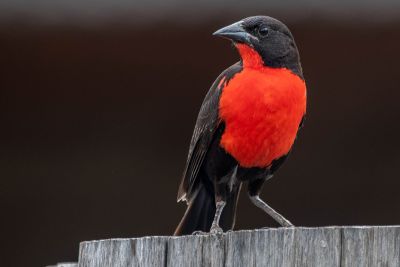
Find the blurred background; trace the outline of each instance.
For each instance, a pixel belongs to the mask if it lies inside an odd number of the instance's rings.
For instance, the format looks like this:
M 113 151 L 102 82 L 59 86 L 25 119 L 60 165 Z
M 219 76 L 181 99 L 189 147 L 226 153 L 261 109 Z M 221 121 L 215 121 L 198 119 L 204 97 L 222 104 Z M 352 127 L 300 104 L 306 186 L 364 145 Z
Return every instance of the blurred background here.
M 400 89 L 400 2 L 396 0 L 309 1 L 211 1 L 155 0 L 151 1 L 59 0 L 3 0 L 0 4 L 0 210 L 1 257 L 3 266 L 42 266 L 63 261 L 77 261 L 79 241 L 97 239 L 171 234 L 184 212 L 185 204 L 176 202 L 176 194 L 197 113 L 208 88 L 221 71 L 239 59 L 229 42 L 210 36 L 217 29 L 249 15 L 266 14 L 280 19 L 290 27 L 297 41 L 308 86 L 309 103 L 307 120 L 289 160 L 273 179 L 266 183 L 262 195 L 264 199 L 298 226 L 400 224 L 399 202 L 400 170 Z M 246 229 L 278 225 L 242 196 L 239 205 L 236 229 Z

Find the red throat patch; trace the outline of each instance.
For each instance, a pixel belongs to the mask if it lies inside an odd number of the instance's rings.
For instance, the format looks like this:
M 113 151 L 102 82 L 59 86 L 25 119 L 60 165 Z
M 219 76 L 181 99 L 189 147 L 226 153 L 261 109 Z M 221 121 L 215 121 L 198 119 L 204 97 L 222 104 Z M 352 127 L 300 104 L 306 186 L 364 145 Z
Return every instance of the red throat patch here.
M 306 111 L 306 87 L 304 81 L 289 70 L 284 68 L 272 68 L 264 66 L 260 55 L 248 45 L 238 44 L 237 48 L 242 58 L 243 70 L 235 75 L 227 84 L 222 93 L 219 106 L 219 116 L 225 123 L 225 131 L 221 139 L 220 145 L 244 167 L 265 167 L 270 165 L 272 161 L 288 153 L 295 140 L 300 122 Z
M 262 68 L 263 66 L 263 61 L 261 57 L 254 49 L 247 45 L 243 44 L 236 44 L 236 47 L 241 57 L 244 69 L 245 68 L 249 67 L 254 68 Z

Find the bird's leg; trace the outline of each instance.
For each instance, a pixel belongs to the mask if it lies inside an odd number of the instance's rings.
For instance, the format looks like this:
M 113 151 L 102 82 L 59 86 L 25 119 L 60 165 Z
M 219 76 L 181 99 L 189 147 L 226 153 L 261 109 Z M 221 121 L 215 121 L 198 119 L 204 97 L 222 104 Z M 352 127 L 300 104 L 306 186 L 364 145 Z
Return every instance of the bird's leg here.
M 216 210 L 214 218 L 210 229 L 210 233 L 215 234 L 219 233 L 223 233 L 223 230 L 219 225 L 220 218 L 224 207 L 226 204 L 226 202 L 225 201 L 220 199 L 221 200 L 216 201 Z
M 227 177 L 230 177 L 229 173 L 227 176 L 221 177 L 218 180 L 217 176 L 214 180 L 215 199 L 215 203 L 216 207 L 214 218 L 210 229 L 210 233 L 212 234 L 223 233 L 223 229 L 219 226 L 221 215 L 226 204 L 227 188 Z
M 248 191 L 249 197 L 253 204 L 260 208 L 269 215 L 282 226 L 287 227 L 293 227 L 294 225 L 271 207 L 260 198 L 259 196 L 262 186 L 267 179 L 271 178 L 271 176 L 267 176 L 260 179 L 256 179 L 251 181 L 249 181 L 248 187 Z
M 290 221 L 285 218 L 280 214 L 263 201 L 258 195 L 254 195 L 256 196 L 249 196 L 253 204 L 260 208 L 269 215 L 282 226 L 287 227 L 292 227 L 294 226 Z
M 217 201 L 216 202 L 216 209 L 213 221 L 210 229 L 210 233 L 213 234 L 219 234 L 223 233 L 223 230 L 219 225 L 220 218 L 224 207 L 226 205 L 226 201 L 222 200 L 222 198 L 220 197 L 216 197 Z M 191 234 L 193 235 L 201 235 L 208 234 L 202 231 L 196 231 Z

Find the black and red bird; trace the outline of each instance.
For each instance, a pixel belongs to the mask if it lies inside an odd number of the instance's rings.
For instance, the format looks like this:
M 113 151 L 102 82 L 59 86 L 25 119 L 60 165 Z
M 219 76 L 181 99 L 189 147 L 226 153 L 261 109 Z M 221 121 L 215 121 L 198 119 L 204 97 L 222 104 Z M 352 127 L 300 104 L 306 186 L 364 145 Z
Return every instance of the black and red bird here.
M 267 16 L 250 17 L 218 30 L 213 34 L 231 40 L 240 54 L 241 60 L 224 71 L 214 82 L 206 96 L 200 109 L 191 141 L 186 165 L 178 194 L 178 201 L 185 200 L 189 206 L 176 230 L 175 235 L 191 234 L 196 231 L 216 233 L 232 229 L 235 221 L 236 206 L 242 183 L 247 182 L 247 191 L 252 202 L 271 216 L 284 227 L 293 226 L 290 222 L 265 203 L 259 196 L 263 183 L 270 178 L 286 159 L 296 138 L 298 130 L 302 125 L 306 111 L 306 88 L 298 50 L 291 32 L 282 22 Z

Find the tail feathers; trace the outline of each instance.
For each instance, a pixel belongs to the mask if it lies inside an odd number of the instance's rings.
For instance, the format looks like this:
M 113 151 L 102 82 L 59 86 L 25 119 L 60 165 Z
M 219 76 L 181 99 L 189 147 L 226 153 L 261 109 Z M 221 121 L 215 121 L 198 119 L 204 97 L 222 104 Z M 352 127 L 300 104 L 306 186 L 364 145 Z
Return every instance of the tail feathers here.
M 174 234 L 175 235 L 189 235 L 196 231 L 209 232 L 215 215 L 215 201 L 214 192 L 210 192 L 203 184 L 199 184 L 198 190 L 190 202 L 185 213 Z M 236 209 L 236 205 L 238 198 L 240 189 L 240 185 L 235 187 L 228 198 L 220 219 L 220 225 L 224 231 L 230 230 L 234 227 Z
M 186 211 L 174 234 L 175 235 L 187 235 L 191 234 L 195 231 L 209 231 L 214 216 L 215 210 L 215 204 L 214 195 L 210 192 L 208 192 L 204 185 L 200 184 L 198 189 L 194 196 L 189 203 Z
M 226 200 L 226 204 L 221 215 L 219 224 L 221 228 L 225 231 L 231 230 L 234 228 L 236 216 L 236 209 L 239 196 L 241 187 L 241 183 L 234 185 L 231 192 L 227 198 Z

